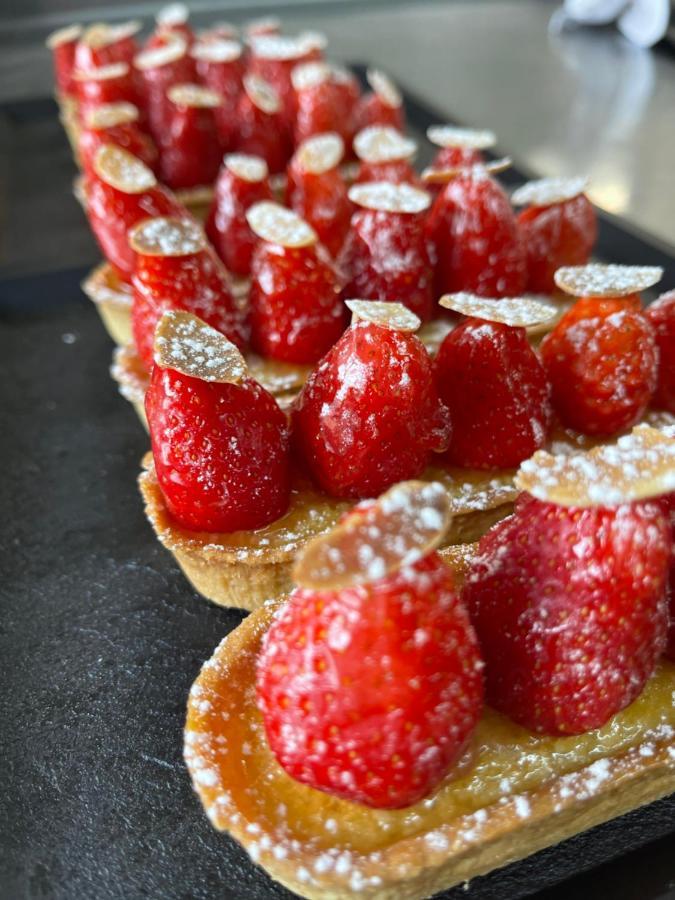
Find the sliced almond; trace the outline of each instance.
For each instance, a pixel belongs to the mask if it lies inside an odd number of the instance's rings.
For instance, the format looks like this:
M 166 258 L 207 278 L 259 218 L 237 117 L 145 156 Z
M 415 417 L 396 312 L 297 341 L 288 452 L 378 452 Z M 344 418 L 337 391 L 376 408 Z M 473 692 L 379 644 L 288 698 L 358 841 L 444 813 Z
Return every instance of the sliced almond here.
M 184 3 L 176 2 L 168 5 L 159 10 L 155 17 L 158 25 L 165 28 L 170 28 L 186 24 L 189 18 L 189 11 L 187 7 Z
M 74 73 L 73 77 L 77 82 L 104 81 L 125 77 L 129 72 L 129 66 L 123 62 L 117 62 L 108 65 L 85 70 L 79 70 Z
M 185 375 L 209 382 L 239 384 L 247 375 L 247 366 L 244 358 L 236 346 L 222 334 L 192 314 L 182 311 L 170 311 L 163 314 L 156 327 L 154 343 L 154 362 L 161 367 L 173 369 Z
M 437 146 L 444 148 L 452 147 L 478 150 L 487 149 L 496 144 L 496 134 L 489 130 L 482 130 L 446 125 L 435 125 L 429 127 L 426 133 L 430 142 Z
M 255 56 L 261 59 L 280 61 L 289 61 L 302 58 L 308 51 L 308 47 L 300 34 L 295 36 L 263 33 L 249 35 L 251 47 Z
M 292 85 L 295 91 L 301 91 L 313 88 L 327 81 L 331 78 L 331 69 L 327 64 L 321 61 L 310 61 L 312 62 L 302 63 L 294 67 L 291 73 L 291 77 Z
M 97 23 L 93 24 L 86 29 L 82 35 L 81 42 L 85 45 L 95 49 L 100 49 L 106 47 L 133 36 L 139 32 L 142 26 L 141 22 L 137 20 L 133 20 L 115 25 L 111 25 L 104 23 Z
M 134 64 L 137 69 L 144 71 L 162 67 L 177 61 L 183 57 L 187 51 L 187 43 L 179 34 L 171 34 L 163 45 L 144 50 L 135 57 Z
M 527 297 L 503 298 L 486 298 L 466 292 L 443 295 L 438 302 L 440 306 L 464 315 L 517 327 L 529 327 L 547 322 L 555 317 L 558 311 L 554 304 Z
M 109 34 L 110 38 L 109 43 L 116 43 L 120 41 L 125 40 L 134 36 L 140 32 L 142 28 L 142 22 L 139 20 L 130 20 L 115 25 L 109 26 Z
M 312 245 L 317 242 L 317 235 L 313 228 L 303 219 L 294 212 L 276 203 L 268 201 L 264 201 L 255 204 L 247 210 L 246 217 L 249 225 L 256 235 L 266 241 L 287 248 L 300 248 Z
M 154 173 L 139 159 L 127 151 L 115 145 L 106 144 L 98 149 L 95 156 L 93 166 L 96 175 L 107 184 L 116 189 L 128 194 L 135 194 L 142 193 L 154 187 L 157 183 Z
M 414 313 L 401 303 L 397 302 L 378 301 L 355 299 L 349 299 L 344 302 L 353 315 L 352 321 L 362 320 L 385 328 L 403 333 L 411 333 L 417 331 L 421 324 L 421 320 Z
M 359 206 L 378 211 L 413 214 L 421 212 L 428 208 L 431 202 L 431 197 L 427 192 L 406 184 L 395 184 L 388 182 L 368 182 L 354 185 L 349 189 L 349 199 Z
M 173 85 L 167 92 L 167 96 L 170 101 L 176 105 L 188 108 L 213 109 L 219 107 L 222 102 L 222 98 L 220 94 L 215 91 L 203 86 L 199 84 L 188 83 Z
M 226 168 L 234 174 L 237 178 L 252 183 L 257 183 L 263 181 L 268 175 L 268 167 L 266 161 L 260 157 L 253 155 L 237 153 L 225 155 L 223 162 Z
M 252 38 L 258 36 L 278 34 L 281 28 L 281 20 L 275 16 L 268 16 L 255 19 L 246 23 L 243 30 L 247 37 Z
M 134 104 L 122 101 L 120 102 L 103 104 L 88 111 L 85 124 L 89 128 L 96 130 L 111 128 L 119 125 L 133 123 L 137 121 L 139 117 L 139 110 Z
M 366 75 L 367 81 L 374 93 L 388 106 L 394 108 L 398 108 L 402 106 L 402 97 L 400 92 L 392 80 L 383 71 L 373 68 L 368 68 Z
M 271 84 L 258 76 L 253 74 L 247 74 L 243 79 L 243 85 L 246 93 L 251 102 L 259 109 L 266 114 L 271 115 L 278 113 L 281 108 L 281 103 L 278 93 Z
M 301 144 L 295 155 L 297 161 L 303 170 L 309 174 L 320 175 L 338 166 L 344 156 L 344 143 L 339 134 L 332 132 L 311 136 Z
M 663 268 L 651 266 L 632 266 L 592 263 L 582 266 L 564 267 L 557 270 L 554 276 L 555 283 L 562 291 L 577 297 L 620 297 L 644 290 L 658 283 L 663 275 Z
M 406 160 L 414 157 L 417 150 L 417 143 L 412 139 L 402 134 L 396 129 L 390 126 L 369 126 L 358 133 L 354 140 L 354 150 L 359 159 L 367 163 L 382 163 L 400 160 Z
M 499 159 L 490 161 L 483 162 L 468 166 L 464 166 L 450 167 L 442 169 L 431 167 L 424 169 L 421 175 L 423 182 L 431 184 L 444 184 L 451 180 L 459 174 L 468 175 L 476 178 L 485 177 L 489 174 L 497 174 L 509 168 L 512 164 L 512 160 L 508 157 L 504 157 Z
M 450 502 L 445 488 L 438 482 L 408 481 L 395 485 L 370 506 L 353 514 L 329 533 L 310 541 L 297 559 L 293 572 L 295 582 L 306 589 L 331 591 L 379 580 L 407 565 L 411 565 L 433 551 L 442 541 L 451 521 Z
M 539 451 L 530 459 L 522 463 L 515 480 L 517 487 L 546 502 L 575 507 L 613 506 L 659 496 L 675 490 L 675 438 L 664 431 L 645 425 L 639 425 L 629 434 L 619 438 L 615 444 L 597 446 L 588 452 L 564 456 L 555 456 L 545 451 Z
M 78 24 L 74 24 L 57 29 L 50 33 L 46 39 L 45 44 L 48 49 L 53 50 L 64 44 L 75 42 L 79 40 L 83 32 L 82 26 Z
M 219 63 L 224 63 L 236 61 L 240 58 L 243 50 L 242 46 L 238 41 L 227 39 L 211 39 L 206 41 L 195 43 L 191 49 L 190 54 L 193 58 L 206 62 Z
M 547 206 L 563 202 L 576 197 L 585 192 L 588 186 L 588 178 L 581 176 L 575 177 L 558 177 L 546 178 L 528 182 L 515 190 L 511 196 L 512 203 L 517 206 L 527 205 L 536 206 Z
M 145 256 L 158 256 L 177 257 L 195 254 L 205 249 L 207 245 L 204 233 L 200 225 L 194 220 L 189 218 L 165 217 L 156 217 L 143 220 L 131 229 L 128 234 L 129 244 L 134 251 Z

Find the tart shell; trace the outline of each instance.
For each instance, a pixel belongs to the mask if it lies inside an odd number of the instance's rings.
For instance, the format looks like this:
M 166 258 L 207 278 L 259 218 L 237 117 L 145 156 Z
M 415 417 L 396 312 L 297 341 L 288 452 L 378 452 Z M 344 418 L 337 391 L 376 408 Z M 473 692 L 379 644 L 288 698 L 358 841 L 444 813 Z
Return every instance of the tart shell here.
M 108 333 L 115 343 L 119 345 L 127 345 L 132 341 L 131 320 L 131 310 L 133 294 L 130 286 L 122 283 L 109 263 L 102 263 L 94 269 L 82 283 L 81 287 L 86 296 L 94 303 Z

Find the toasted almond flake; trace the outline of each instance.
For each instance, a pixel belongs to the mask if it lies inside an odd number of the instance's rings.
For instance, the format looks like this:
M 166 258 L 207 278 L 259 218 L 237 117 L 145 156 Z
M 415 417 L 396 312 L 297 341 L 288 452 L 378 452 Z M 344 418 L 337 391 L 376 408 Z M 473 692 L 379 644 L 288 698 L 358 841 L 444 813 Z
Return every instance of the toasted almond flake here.
M 207 245 L 205 236 L 201 227 L 195 220 L 188 218 L 183 219 L 175 217 L 157 217 L 145 219 L 129 230 L 128 237 L 130 246 L 137 253 L 149 256 L 161 256 L 176 257 L 194 254 L 204 249 Z
M 408 481 L 393 486 L 367 509 L 349 517 L 332 531 L 309 542 L 296 561 L 293 572 L 294 581 L 303 587 L 315 590 L 336 590 L 378 580 L 406 565 L 410 565 L 433 551 L 440 543 L 449 526 L 451 519 L 450 501 L 443 485 L 437 482 Z
M 227 169 L 240 179 L 252 183 L 257 183 L 264 180 L 268 175 L 268 167 L 266 161 L 260 157 L 253 155 L 238 153 L 234 153 L 225 155 L 223 162 Z
M 512 161 L 510 157 L 504 157 L 499 159 L 483 162 L 468 166 L 460 166 L 441 169 L 432 167 L 425 168 L 421 175 L 423 182 L 431 184 L 443 184 L 460 174 L 467 175 L 477 178 L 485 177 L 489 174 L 496 174 L 506 170 L 512 165 Z
M 294 67 L 291 73 L 291 79 L 294 90 L 301 91 L 315 87 L 329 80 L 331 76 L 331 71 L 330 66 L 321 61 L 311 61 L 313 62 L 302 63 Z
M 353 315 L 353 321 L 363 320 L 392 330 L 404 333 L 411 333 L 417 331 L 421 325 L 421 321 L 414 313 L 401 303 L 397 302 L 379 301 L 356 299 L 349 299 L 344 302 Z
M 135 57 L 134 64 L 137 69 L 143 71 L 161 67 L 175 62 L 183 57 L 187 51 L 187 42 L 178 34 L 175 33 L 170 35 L 164 44 L 144 50 Z
M 129 65 L 121 61 L 104 66 L 85 70 L 79 70 L 74 73 L 73 77 L 77 82 L 98 81 L 104 81 L 124 77 L 129 73 Z
M 234 40 L 224 39 L 210 39 L 199 43 L 195 43 L 191 49 L 190 54 L 193 58 L 207 62 L 222 63 L 235 61 L 241 57 L 243 46 L 238 42 Z
M 207 108 L 211 109 L 219 107 L 222 102 L 222 98 L 220 94 L 215 91 L 198 84 L 178 84 L 173 86 L 168 90 L 167 95 L 168 99 L 176 105 L 188 108 Z
M 176 2 L 163 7 L 156 15 L 156 21 L 159 26 L 168 28 L 183 25 L 189 20 L 189 11 L 187 7 L 184 3 Z
M 182 311 L 173 310 L 163 314 L 156 327 L 154 343 L 154 362 L 161 367 L 173 369 L 185 375 L 210 382 L 239 384 L 247 375 L 246 363 L 238 348 L 222 334 L 192 314 Z
M 317 235 L 313 228 L 303 219 L 294 212 L 276 203 L 268 201 L 253 204 L 246 213 L 248 224 L 256 235 L 266 241 L 288 248 L 300 248 L 312 245 L 317 242 Z
M 344 156 L 344 143 L 341 137 L 335 132 L 327 132 L 327 133 L 315 135 L 305 140 L 300 146 L 295 154 L 297 161 L 304 171 L 310 174 L 318 175 L 337 167 Z
M 263 17 L 251 20 L 245 25 L 243 30 L 247 37 L 251 37 L 277 34 L 281 28 L 281 20 L 275 16 Z
M 247 95 L 251 102 L 259 109 L 269 115 L 273 115 L 279 112 L 281 105 L 279 95 L 272 85 L 258 76 L 253 74 L 247 74 L 243 79 L 243 85 Z
M 81 42 L 85 45 L 95 49 L 99 49 L 106 47 L 133 36 L 141 30 L 142 24 L 139 20 L 133 20 L 115 25 L 111 25 L 104 23 L 97 23 L 93 24 L 86 29 L 82 35 Z
M 49 34 L 45 42 L 47 48 L 53 50 L 62 45 L 67 43 L 71 43 L 79 40 L 83 32 L 82 26 L 78 24 L 74 24 L 57 29 Z
M 421 212 L 429 207 L 431 200 L 430 195 L 424 191 L 407 184 L 395 184 L 388 182 L 368 182 L 354 185 L 349 190 L 349 199 L 358 205 L 373 210 L 412 214 Z
M 313 46 L 310 41 L 309 45 L 306 38 L 307 33 L 299 34 L 294 36 L 264 33 L 250 35 L 250 43 L 255 56 L 262 59 L 282 61 L 289 61 L 295 59 L 301 59 Z
M 358 133 L 354 140 L 354 150 L 359 159 L 368 163 L 381 163 L 409 159 L 414 156 L 417 150 L 417 143 L 412 139 L 402 134 L 396 129 L 390 126 L 369 126 Z
M 88 111 L 86 118 L 86 126 L 96 130 L 101 129 L 111 128 L 118 125 L 136 122 L 139 117 L 139 110 L 135 105 L 130 103 L 121 101 L 122 102 L 103 104 Z
M 430 142 L 437 146 L 444 148 L 452 147 L 481 150 L 494 146 L 496 142 L 496 135 L 493 131 L 458 127 L 450 125 L 435 125 L 429 127 L 426 133 Z
M 557 314 L 557 308 L 554 304 L 527 297 L 503 298 L 486 298 L 466 292 L 443 295 L 438 304 L 447 309 L 469 316 L 517 327 L 528 327 L 544 323 L 554 318 Z
M 515 190 L 511 196 L 511 200 L 514 205 L 548 206 L 574 198 L 585 192 L 588 185 L 588 178 L 583 176 L 575 177 L 554 177 L 541 179 L 528 182 Z
M 617 297 L 624 296 L 647 289 L 659 282 L 663 274 L 663 268 L 650 266 L 633 266 L 591 263 L 586 265 L 560 268 L 555 272 L 554 279 L 557 286 L 565 292 L 574 296 Z
M 140 160 L 122 148 L 111 144 L 105 144 L 97 150 L 94 160 L 93 167 L 96 174 L 107 184 L 116 189 L 128 194 L 142 193 L 154 187 L 157 183 L 154 173 Z
M 142 28 L 142 22 L 139 20 L 131 20 L 115 25 L 109 26 L 109 30 L 110 38 L 109 43 L 115 43 L 134 36 L 140 32 Z
M 399 108 L 402 104 L 402 97 L 400 92 L 392 80 L 383 71 L 373 68 L 368 68 L 366 75 L 367 81 L 374 93 L 387 105 L 393 108 Z
M 517 487 L 544 501 L 564 506 L 584 507 L 601 506 L 613 506 L 662 495 L 675 490 L 675 438 L 664 431 L 645 425 L 638 425 L 630 434 L 620 437 L 615 444 L 597 446 L 588 452 L 564 456 L 555 456 L 546 451 L 539 451 L 521 465 L 515 480 Z

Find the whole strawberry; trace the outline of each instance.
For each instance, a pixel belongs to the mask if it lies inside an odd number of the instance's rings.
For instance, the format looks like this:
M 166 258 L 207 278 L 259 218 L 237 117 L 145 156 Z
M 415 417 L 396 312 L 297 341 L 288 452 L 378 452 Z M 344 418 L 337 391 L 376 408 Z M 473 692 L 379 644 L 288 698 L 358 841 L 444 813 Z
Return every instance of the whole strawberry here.
M 657 378 L 658 353 L 653 326 L 642 313 L 630 307 L 624 299 L 592 298 L 580 299 L 563 317 L 541 344 L 541 359 L 552 386 L 552 397 L 554 408 L 564 425 L 587 434 L 610 435 L 631 426 L 641 417 L 650 402 Z
M 659 354 L 659 359 L 656 389 L 652 401 L 654 406 L 675 413 L 675 290 L 663 295 L 646 309 L 645 314 L 654 328 Z
M 268 741 L 281 766 L 296 780 L 349 800 L 379 808 L 396 808 L 410 805 L 428 794 L 460 757 L 479 718 L 482 704 L 481 664 L 475 635 L 453 584 L 452 573 L 435 552 L 419 561 L 370 583 L 335 591 L 295 590 L 266 635 L 258 663 L 257 692 Z
M 468 574 L 463 595 L 478 634 L 486 668 L 487 698 L 496 708 L 531 730 L 553 734 L 576 734 L 600 727 L 638 696 L 665 647 L 668 613 L 664 590 L 670 551 L 670 527 L 659 502 L 637 502 L 616 507 L 575 508 L 558 506 L 525 496 L 518 502 L 515 514 L 494 526 L 480 541 L 478 555 Z

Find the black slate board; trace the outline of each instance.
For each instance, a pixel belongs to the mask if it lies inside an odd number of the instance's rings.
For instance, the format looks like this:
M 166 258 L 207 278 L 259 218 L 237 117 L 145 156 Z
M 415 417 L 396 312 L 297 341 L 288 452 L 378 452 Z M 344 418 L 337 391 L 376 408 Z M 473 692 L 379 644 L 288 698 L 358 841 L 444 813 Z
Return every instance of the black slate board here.
M 234 841 L 213 831 L 192 793 L 181 758 L 184 704 L 190 684 L 218 641 L 240 621 L 242 614 L 213 607 L 194 594 L 145 522 L 135 484 L 138 462 L 148 443 L 130 406 L 120 399 L 106 371 L 112 347 L 92 306 L 78 290 L 84 268 L 0 281 L 0 546 L 0 760 L 0 898 L 114 899 L 131 898 L 281 898 L 291 896 L 254 867 Z M 525 896 L 620 898 L 638 900 L 667 896 L 675 880 L 672 832 L 675 827 L 675 798 L 669 798 L 584 834 L 445 895 L 449 898 L 492 900 Z M 548 891 L 544 888 L 658 838 L 662 841 Z M 627 239 L 640 260 L 672 265 L 659 248 L 638 245 L 630 234 Z M 423 128 L 438 117 L 413 100 L 408 105 L 412 125 Z M 63 178 L 64 215 L 72 216 L 67 179 Z M 609 252 L 612 233 L 603 222 L 601 234 Z M 35 114 L 13 110 L 19 124 Z M 625 260 L 623 248 L 609 254 Z

